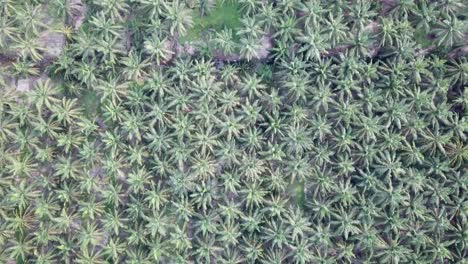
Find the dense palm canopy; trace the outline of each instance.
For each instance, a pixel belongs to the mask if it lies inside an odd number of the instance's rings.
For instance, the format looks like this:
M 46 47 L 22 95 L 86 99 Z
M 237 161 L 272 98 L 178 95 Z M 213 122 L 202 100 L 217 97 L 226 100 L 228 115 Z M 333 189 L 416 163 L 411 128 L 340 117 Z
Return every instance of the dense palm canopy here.
M 160 0 L 18 1 L 0 0 L 0 263 L 465 263 L 468 256 L 468 114 L 467 5 L 463 1 L 279 0 L 260 1 Z M 59 56 L 52 56 L 44 37 L 68 28 L 70 34 Z M 217 15 L 218 10 L 235 10 L 240 17 L 236 23 Z M 208 29 L 198 33 L 200 25 Z

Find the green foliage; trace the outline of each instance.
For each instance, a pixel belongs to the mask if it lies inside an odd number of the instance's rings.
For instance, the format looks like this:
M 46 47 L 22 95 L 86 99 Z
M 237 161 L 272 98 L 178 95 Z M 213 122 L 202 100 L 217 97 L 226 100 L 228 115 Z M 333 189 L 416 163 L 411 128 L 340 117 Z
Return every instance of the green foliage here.
M 220 32 L 225 29 L 230 30 L 236 30 L 241 26 L 240 21 L 241 15 L 239 5 L 236 3 L 227 1 L 217 0 L 214 8 L 207 14 L 199 14 L 197 9 L 193 10 L 194 23 L 194 27 L 190 29 L 187 35 L 182 37 L 180 40 L 182 42 L 200 40 L 203 36 L 203 34 L 209 31 Z
M 266 1 L 154 0 L 24 1 L 0 0 L 0 115 L 0 263 L 465 263 L 468 256 L 467 224 L 468 212 L 468 78 L 466 8 L 463 1 L 279 0 Z M 64 34 L 65 46 L 57 58 L 48 53 L 50 32 Z M 68 24 L 58 29 L 64 15 Z M 193 47 L 180 41 L 197 42 Z

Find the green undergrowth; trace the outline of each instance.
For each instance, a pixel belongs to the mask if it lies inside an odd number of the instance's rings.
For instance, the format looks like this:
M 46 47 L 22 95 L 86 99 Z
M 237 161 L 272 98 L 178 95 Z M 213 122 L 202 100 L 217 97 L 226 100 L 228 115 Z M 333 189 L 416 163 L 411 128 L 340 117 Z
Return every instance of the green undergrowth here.
M 186 35 L 180 38 L 181 42 L 195 41 L 201 39 L 204 33 L 205 33 L 209 30 L 219 31 L 225 28 L 234 30 L 240 27 L 241 23 L 240 22 L 241 16 L 240 7 L 239 3 L 235 2 L 227 1 L 217 0 L 216 5 L 207 16 L 202 16 L 200 15 L 197 9 L 193 10 L 193 26 Z
M 303 209 L 305 205 L 305 186 L 303 181 L 296 181 L 289 185 L 288 190 L 288 191 L 291 196 L 293 200 L 292 201 L 296 203 L 299 207 Z
M 422 48 L 426 48 L 430 46 L 432 43 L 432 42 L 429 37 L 429 34 L 423 30 L 418 30 L 414 32 L 414 36 L 416 43 L 420 44 Z
M 99 113 L 100 105 L 100 100 L 97 94 L 94 90 L 89 89 L 82 92 L 80 98 L 79 96 L 80 105 L 87 117 L 91 118 L 95 116 Z

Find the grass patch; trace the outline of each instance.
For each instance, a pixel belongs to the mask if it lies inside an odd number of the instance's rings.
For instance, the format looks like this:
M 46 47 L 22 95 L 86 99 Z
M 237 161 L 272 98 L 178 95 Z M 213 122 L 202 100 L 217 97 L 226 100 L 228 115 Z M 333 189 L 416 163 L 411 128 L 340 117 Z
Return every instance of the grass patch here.
M 429 47 L 432 43 L 428 36 L 428 33 L 421 29 L 414 32 L 414 38 L 416 42 L 416 43 L 420 44 L 422 48 L 425 48 Z
M 305 204 L 305 195 L 304 188 L 305 190 L 304 182 L 302 181 L 296 181 L 289 185 L 288 190 L 288 191 L 293 199 L 300 208 L 304 208 Z
M 234 34 L 236 28 L 240 27 L 241 23 L 240 21 L 241 17 L 240 6 L 236 1 L 227 1 L 217 0 L 216 5 L 207 16 L 201 16 L 196 8 L 193 11 L 193 18 L 194 26 L 188 31 L 187 35 L 180 38 L 181 42 L 200 40 L 205 32 L 209 30 L 220 31 L 225 28 L 232 29 L 234 30 Z
M 99 108 L 100 110 L 100 100 L 95 90 L 87 89 L 83 91 L 79 100 L 86 116 L 90 118 L 93 117 L 98 114 Z

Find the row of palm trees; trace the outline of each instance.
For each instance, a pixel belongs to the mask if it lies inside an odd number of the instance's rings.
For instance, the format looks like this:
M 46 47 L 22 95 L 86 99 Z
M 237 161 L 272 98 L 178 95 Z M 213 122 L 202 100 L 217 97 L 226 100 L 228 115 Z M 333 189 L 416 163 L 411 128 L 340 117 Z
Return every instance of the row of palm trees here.
M 0 262 L 41 263 L 373 263 L 463 263 L 467 256 L 467 124 L 467 58 L 448 59 L 447 54 L 462 42 L 464 33 L 461 1 L 414 2 L 400 1 L 388 7 L 382 2 L 357 0 L 351 6 L 347 1 L 228 1 L 241 7 L 244 15 L 239 28 L 210 33 L 206 43 L 209 52 L 188 56 L 175 53 L 176 40 L 190 29 L 194 16 L 210 13 L 210 1 L 107 0 L 89 2 L 89 12 L 85 22 L 72 36 L 61 55 L 47 70 L 50 77 L 36 81 L 33 90 L 25 93 L 8 90 L 0 92 Z M 0 35 L 0 44 L 17 41 L 15 33 L 32 34 L 46 29 L 24 14 L 25 26 L 19 30 L 11 10 L 26 10 L 29 15 L 44 7 L 36 3 L 3 1 L 0 5 L 1 14 L 7 14 L 0 32 L 14 32 L 9 35 Z M 25 39 L 18 60 L 10 65 L 7 72 L 25 76 L 38 75 L 41 52 Z M 422 55 L 412 33 L 420 28 L 436 34 L 433 51 Z M 269 34 L 273 46 L 268 61 L 254 62 L 260 49 L 258 40 Z M 230 55 L 239 49 L 244 60 L 238 63 L 220 63 L 209 54 L 218 50 Z M 451 25 L 444 31 L 438 31 L 445 22 Z M 49 1 L 60 10 L 59 1 Z M 370 56 L 371 49 L 380 49 Z
M 278 47 L 273 49 L 273 57 L 283 58 L 291 52 L 287 47 L 298 41 L 302 48 L 292 50 L 303 53 L 309 59 L 318 59 L 325 54 L 332 53 L 334 47 L 345 45 L 364 55 L 371 55 L 374 47 L 393 47 L 397 49 L 413 49 L 416 44 L 412 37 L 415 30 L 422 32 L 423 38 L 430 33 L 436 37 L 436 46 L 450 48 L 462 45 L 466 35 L 464 28 L 465 22 L 458 17 L 457 11 L 461 4 L 457 1 L 442 2 L 429 8 L 426 1 L 406 6 L 402 3 L 396 5 L 390 10 L 391 16 L 380 20 L 377 16 L 378 4 L 362 1 L 350 7 L 342 3 L 313 1 L 302 2 L 298 1 L 275 2 L 259 4 L 254 1 L 242 1 L 238 4 L 250 15 L 242 19 L 242 27 L 234 34 L 224 30 L 209 37 L 208 45 L 212 45 L 227 54 L 240 53 L 244 59 L 250 60 L 260 57 L 259 52 L 262 48 L 261 38 L 269 34 L 279 41 Z M 108 0 L 110 1 L 93 1 L 91 6 L 95 11 L 90 19 L 90 26 L 93 31 L 92 36 L 83 30 L 76 36 L 77 50 L 73 54 L 87 58 L 91 56 L 101 58 L 97 63 L 104 63 L 113 67 L 120 57 L 125 56 L 129 51 L 124 49 L 125 28 L 133 27 L 131 36 L 140 53 L 147 49 L 146 54 L 154 63 L 159 64 L 169 59 L 174 52 L 173 45 L 168 45 L 172 40 L 184 35 L 193 25 L 193 16 L 198 14 L 193 12 L 182 1 L 174 1 L 170 3 L 163 1 L 138 1 L 130 6 L 126 1 Z M 14 5 L 7 1 L 2 8 L 4 15 L 0 21 L 0 48 L 18 54 L 18 62 L 9 70 L 13 74 L 23 74 L 35 73 L 34 65 L 43 59 L 44 47 L 38 43 L 39 34 L 45 30 L 59 30 L 70 36 L 66 27 L 54 29 L 45 23 L 44 6 L 26 2 L 20 5 Z M 58 9 L 56 20 L 73 10 L 73 6 L 61 5 L 55 2 L 50 4 Z M 368 29 L 373 20 L 378 22 L 377 31 L 373 32 Z M 199 6 L 211 6 L 205 1 L 196 1 Z M 394 17 L 404 15 L 408 19 L 398 20 Z M 16 67 L 27 67 L 19 72 Z
M 279 64 L 275 87 L 259 76 L 231 65 L 218 71 L 210 60 L 179 61 L 169 69 L 156 70 L 142 83 L 123 76 L 96 80 L 100 115 L 89 120 L 74 97 L 63 97 L 64 87 L 50 81 L 40 81 L 30 93 L 2 99 L 2 128 L 3 164 L 1 192 L 5 194 L 2 204 L 4 260 L 17 259 L 40 261 L 121 262 L 140 263 L 166 260 L 208 262 L 214 259 L 228 263 L 259 260 L 266 262 L 346 262 L 354 259 L 392 261 L 397 259 L 430 261 L 462 259 L 467 247 L 460 238 L 464 230 L 463 195 L 466 191 L 464 165 L 466 161 L 466 112 L 451 111 L 459 102 L 447 103 L 447 88 L 464 84 L 463 75 L 452 74 L 459 64 L 437 69 L 434 57 L 416 72 L 401 58 L 367 65 L 365 61 L 350 55 L 338 61 L 331 58 L 324 62 L 306 64 L 299 56 L 294 63 Z M 291 183 L 305 184 L 304 202 L 287 187 Z M 455 221 L 447 227 L 436 224 L 440 218 Z M 19 232 L 19 239 L 7 230 Z M 421 232 L 432 235 L 415 236 Z M 437 82 L 441 77 L 445 85 Z

